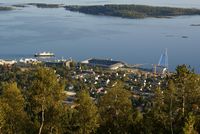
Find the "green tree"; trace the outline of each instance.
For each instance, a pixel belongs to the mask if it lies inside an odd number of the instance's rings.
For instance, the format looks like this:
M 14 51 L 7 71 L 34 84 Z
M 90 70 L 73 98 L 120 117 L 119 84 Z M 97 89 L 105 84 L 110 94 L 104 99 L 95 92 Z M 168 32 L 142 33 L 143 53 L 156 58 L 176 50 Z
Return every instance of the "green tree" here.
M 77 104 L 75 116 L 74 118 L 76 119 L 77 127 L 77 132 L 80 134 L 87 134 L 94 133 L 99 126 L 99 115 L 98 110 L 94 102 L 87 91 L 83 90 L 78 93 L 77 98 L 76 104 Z
M 133 133 L 134 133 L 138 134 L 136 133 L 140 134 L 141 133 L 142 134 L 144 132 L 143 129 L 144 125 L 143 127 L 143 113 L 136 109 L 133 111 L 133 122 L 131 126 L 130 132 Z
M 26 130 L 29 123 L 27 116 L 27 115 L 24 110 L 24 108 L 25 102 L 20 90 L 18 88 L 16 83 L 5 83 L 3 84 L 2 93 L 0 97 L 0 122 L 1 120 L 0 127 L 0 133 L 15 134 L 23 134 L 27 133 Z
M 173 78 L 175 84 L 176 90 L 177 100 L 179 103 L 179 105 L 177 105 L 180 109 L 182 111 L 180 111 L 183 117 L 184 117 L 185 113 L 187 115 L 190 111 L 192 109 L 192 105 L 195 104 L 200 104 L 200 92 L 199 87 L 200 89 L 199 81 L 200 83 L 199 76 L 192 71 L 194 70 L 188 69 L 186 65 L 182 65 L 177 67 L 175 75 Z
M 174 100 L 175 96 L 175 86 L 172 80 L 170 80 L 169 83 L 168 87 L 168 91 L 167 98 L 165 99 L 169 98 L 169 116 L 170 120 L 169 118 L 170 122 L 170 128 L 171 134 L 175 133 L 174 132 L 173 127 L 173 121 L 174 119 L 173 112 L 174 114 L 173 109 L 174 102 L 175 98 Z
M 77 124 L 78 120 L 76 117 L 76 109 L 66 106 L 61 117 L 62 130 L 64 134 L 73 134 L 77 132 L 78 126 Z
M 120 133 L 118 134 L 124 133 L 128 133 L 130 127 L 132 123 L 132 105 L 131 98 L 130 100 L 131 95 L 129 91 L 125 90 L 122 83 L 118 83 L 118 84 L 108 91 L 109 92 L 100 98 L 99 106 L 99 110 L 101 117 L 101 126 L 99 131 L 105 133 L 111 133 L 115 134 Z
M 148 126 L 153 126 L 152 129 L 158 128 L 160 129 L 155 129 L 158 133 L 161 128 L 160 133 L 182 133 L 182 129 L 184 126 L 184 122 L 190 112 L 193 112 L 194 114 L 198 114 L 198 107 L 200 98 L 199 81 L 199 76 L 192 71 L 194 70 L 192 70 L 185 65 L 182 65 L 177 67 L 176 72 L 172 76 L 167 83 L 168 87 L 165 89 L 163 89 L 158 92 L 158 89 L 155 93 L 155 97 L 151 100 L 153 105 L 150 111 L 155 116 L 149 115 L 147 115 L 147 118 L 149 118 L 153 121 L 151 125 Z M 163 127 L 156 127 L 157 125 L 161 126 Z M 163 92 L 163 94 L 160 93 Z
M 194 73 L 194 71 L 186 66 L 187 65 L 181 65 L 177 67 L 175 75 L 172 78 L 173 81 L 175 86 L 175 90 L 174 108 L 174 125 L 176 129 L 175 133 L 179 133 L 181 132 L 183 127 L 184 127 L 185 119 L 187 119 L 187 115 L 191 112 L 195 113 L 193 114 L 198 114 L 198 107 L 200 104 L 200 76 Z
M 32 79 L 32 83 L 31 81 L 30 86 L 28 89 L 26 93 L 28 103 L 27 107 L 27 111 L 32 120 L 35 125 L 36 128 L 38 128 L 38 132 L 39 134 L 44 133 L 60 133 L 61 128 L 60 130 L 61 125 L 60 122 L 60 118 L 62 111 L 64 107 L 62 103 L 64 98 L 63 97 L 64 86 L 63 85 L 57 77 L 54 70 L 53 70 L 49 68 L 45 68 L 39 67 L 34 73 Z
M 158 134 L 169 133 L 168 130 L 167 120 L 169 116 L 166 109 L 166 105 L 164 101 L 165 97 L 164 93 L 160 88 L 156 88 L 158 89 L 155 89 L 153 99 L 152 97 L 151 102 L 152 106 L 146 112 L 145 110 L 144 119 L 144 128 L 145 133 L 153 134 L 156 133 Z
M 195 116 L 191 113 L 189 113 L 189 115 L 185 123 L 185 125 L 183 129 L 183 133 L 186 134 L 198 134 L 198 133 L 194 128 L 195 120 Z

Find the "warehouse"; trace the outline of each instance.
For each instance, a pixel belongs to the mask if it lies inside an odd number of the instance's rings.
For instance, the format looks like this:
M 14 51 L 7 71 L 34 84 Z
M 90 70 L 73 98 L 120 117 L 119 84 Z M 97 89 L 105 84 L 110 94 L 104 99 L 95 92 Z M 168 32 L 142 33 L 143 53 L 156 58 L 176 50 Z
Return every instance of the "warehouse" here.
M 92 66 L 96 66 L 100 67 L 107 68 L 114 70 L 115 70 L 119 68 L 124 67 L 124 63 L 120 61 L 116 61 L 109 59 L 100 59 L 92 58 L 81 62 L 82 64 L 86 64 Z

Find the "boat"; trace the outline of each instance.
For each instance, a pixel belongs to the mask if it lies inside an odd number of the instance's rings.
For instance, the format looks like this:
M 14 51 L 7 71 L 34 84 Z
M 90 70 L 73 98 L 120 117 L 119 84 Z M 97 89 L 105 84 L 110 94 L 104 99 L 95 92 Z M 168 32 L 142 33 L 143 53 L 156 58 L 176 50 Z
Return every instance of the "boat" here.
M 56 55 L 54 53 L 50 52 L 40 52 L 42 53 L 37 53 L 33 56 L 38 57 L 54 57 Z

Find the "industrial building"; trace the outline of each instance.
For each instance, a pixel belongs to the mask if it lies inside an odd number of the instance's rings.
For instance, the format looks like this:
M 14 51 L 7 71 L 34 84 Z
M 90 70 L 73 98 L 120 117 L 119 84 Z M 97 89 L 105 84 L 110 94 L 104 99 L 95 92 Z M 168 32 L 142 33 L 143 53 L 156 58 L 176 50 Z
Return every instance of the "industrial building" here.
M 50 61 L 46 61 L 45 60 L 44 65 L 48 67 L 58 66 L 63 67 L 61 66 L 70 68 L 70 65 L 72 62 L 71 58 L 70 60 L 58 60 Z
M 81 62 L 82 64 L 86 64 L 90 66 L 96 66 L 100 67 L 107 68 L 114 70 L 115 70 L 119 68 L 124 67 L 125 64 L 124 63 L 120 61 L 116 61 L 109 59 L 100 59 L 92 58 Z

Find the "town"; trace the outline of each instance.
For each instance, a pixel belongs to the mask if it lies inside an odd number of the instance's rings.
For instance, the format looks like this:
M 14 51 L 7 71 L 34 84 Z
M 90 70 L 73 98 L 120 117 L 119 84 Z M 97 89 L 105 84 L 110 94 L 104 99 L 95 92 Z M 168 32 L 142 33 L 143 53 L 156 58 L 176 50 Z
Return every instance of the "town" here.
M 199 30 L 200 1 L 194 0 L 172 1 L 142 0 L 45 0 L 1 0 L 0 5 L 0 115 L 0 134 L 200 134 L 200 65 L 197 59 L 199 55 Z M 168 60 L 168 48 L 170 52 Z
M 117 61 L 110 59 L 106 59 L 92 58 L 79 62 L 77 62 L 71 59 L 56 59 L 51 57 L 47 57 L 43 55 L 43 57 L 27 58 L 22 59 L 18 60 L 0 60 L 1 72 L 4 72 L 4 70 L 12 70 L 12 68 L 17 68 L 21 71 L 24 72 L 28 70 L 32 70 L 38 66 L 48 67 L 53 68 L 56 72 L 58 78 L 64 80 L 68 83 L 65 88 L 65 92 L 68 97 L 66 98 L 65 102 L 73 106 L 73 102 L 76 97 L 76 92 L 80 90 L 86 86 L 91 96 L 95 101 L 100 96 L 107 93 L 107 90 L 117 84 L 117 80 L 125 83 L 127 90 L 131 91 L 136 99 L 143 97 L 147 98 L 153 95 L 152 89 L 159 87 L 166 87 L 166 77 L 171 74 L 168 72 L 166 67 L 156 66 L 152 66 L 155 68 L 150 69 L 140 68 L 141 65 L 139 64 L 130 65 L 126 63 L 121 61 Z M 162 60 L 162 54 L 160 60 Z M 140 104 L 138 107 L 142 106 Z
M 163 132 L 173 132 L 171 131 L 181 132 L 188 127 L 184 124 L 177 128 L 172 128 L 164 122 L 172 123 L 172 116 L 176 124 L 184 121 L 175 120 L 176 116 L 180 117 L 189 118 L 194 116 L 189 114 L 191 111 L 198 115 L 198 105 L 199 91 L 197 91 L 199 82 L 199 75 L 195 74 L 192 70 L 185 65 L 177 66 L 176 72 L 169 72 L 167 67 L 168 65 L 168 59 L 166 51 L 161 56 L 158 65 L 151 65 L 154 67 L 150 69 L 141 68 L 140 64 L 131 65 L 124 62 L 110 59 L 90 58 L 80 62 L 70 59 L 56 59 L 53 53 L 42 53 L 43 57 L 37 54 L 34 58 L 26 58 L 18 60 L 0 60 L 0 99 L 1 106 L 0 111 L 3 115 L 0 119 L 8 121 L 8 119 L 16 117 L 15 121 L 25 123 L 25 125 L 14 125 L 18 128 L 9 129 L 3 124 L 3 132 L 12 131 L 26 132 L 30 131 L 29 127 L 35 126 L 35 117 L 39 125 L 31 129 L 32 134 L 39 132 L 39 134 L 52 131 L 65 134 L 66 133 L 108 133 L 108 132 L 120 134 L 125 132 L 130 133 L 136 133 L 141 132 L 148 133 L 151 127 L 156 128 L 151 130 L 152 133 Z M 8 108 L 15 109 L 14 114 Z M 175 109 L 170 109 L 173 103 Z M 184 90 L 182 89 L 189 89 L 193 92 Z M 172 110 L 174 115 L 168 113 Z M 53 125 L 59 125 L 55 129 Z M 126 122 L 120 126 L 121 122 Z M 84 127 L 87 124 L 89 128 Z M 50 54 L 50 58 L 46 56 Z M 164 118 L 166 120 L 159 120 Z M 166 129 L 162 127 L 167 126 Z M 185 98 L 188 97 L 186 102 Z M 43 123 L 45 126 L 43 129 Z

